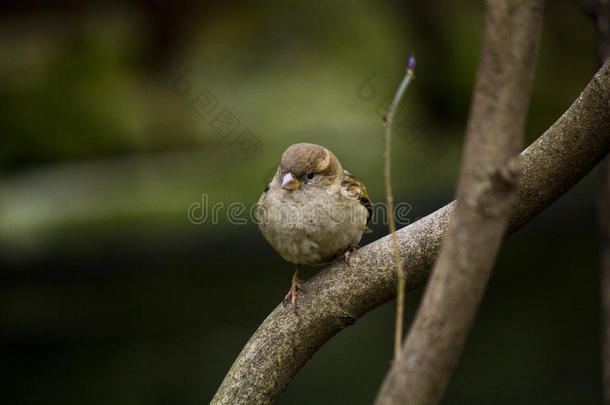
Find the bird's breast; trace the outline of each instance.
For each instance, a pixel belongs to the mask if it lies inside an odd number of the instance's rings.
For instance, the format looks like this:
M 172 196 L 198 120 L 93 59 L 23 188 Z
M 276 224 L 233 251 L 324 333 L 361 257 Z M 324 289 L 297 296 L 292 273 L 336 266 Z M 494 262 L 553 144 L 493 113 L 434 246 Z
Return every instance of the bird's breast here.
M 292 192 L 275 192 L 271 190 L 261 197 L 257 211 L 257 217 L 261 231 L 267 240 L 284 259 L 294 263 L 306 265 L 316 265 L 326 263 L 332 260 L 352 245 L 356 245 L 360 240 L 366 228 L 367 216 L 366 208 L 356 200 L 346 198 L 337 190 L 331 190 L 315 194 L 311 193 L 297 193 L 304 190 L 296 190 Z

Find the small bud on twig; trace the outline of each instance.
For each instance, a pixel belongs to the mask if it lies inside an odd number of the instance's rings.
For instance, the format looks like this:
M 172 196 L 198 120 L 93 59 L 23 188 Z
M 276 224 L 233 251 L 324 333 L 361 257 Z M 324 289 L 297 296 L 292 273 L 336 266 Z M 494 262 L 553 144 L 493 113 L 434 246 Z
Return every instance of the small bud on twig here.
M 407 72 L 411 73 L 409 74 L 414 74 L 414 72 L 416 64 L 416 60 L 413 54 L 412 52 L 408 59 L 407 66 Z

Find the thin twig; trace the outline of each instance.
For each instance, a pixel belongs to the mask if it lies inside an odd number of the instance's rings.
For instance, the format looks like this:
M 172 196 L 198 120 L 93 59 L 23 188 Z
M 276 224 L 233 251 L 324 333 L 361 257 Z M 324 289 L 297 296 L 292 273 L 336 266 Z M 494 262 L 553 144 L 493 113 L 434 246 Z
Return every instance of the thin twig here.
M 398 281 L 397 286 L 397 304 L 395 325 L 394 348 L 394 359 L 397 359 L 401 349 L 403 326 L 405 275 L 402 266 L 396 233 L 396 228 L 394 214 L 393 198 L 391 184 L 391 138 L 393 118 L 395 111 L 401 100 L 411 80 L 414 76 L 415 59 L 412 54 L 408 60 L 406 73 L 401 82 L 396 92 L 387 114 L 384 116 L 383 121 L 385 128 L 385 146 L 384 155 L 385 167 L 384 174 L 387 206 L 389 214 L 389 229 L 392 241 L 392 246 Z

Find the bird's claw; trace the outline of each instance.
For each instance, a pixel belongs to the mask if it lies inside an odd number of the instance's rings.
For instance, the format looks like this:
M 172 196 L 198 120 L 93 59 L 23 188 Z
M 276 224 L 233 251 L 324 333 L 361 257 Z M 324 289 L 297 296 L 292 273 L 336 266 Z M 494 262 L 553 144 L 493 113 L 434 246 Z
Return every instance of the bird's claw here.
M 351 254 L 359 247 L 356 245 L 351 245 L 344 253 L 344 258 L 346 263 L 349 268 L 350 266 L 350 258 Z
M 299 277 L 294 276 L 292 280 L 292 285 L 289 291 L 284 298 L 283 303 L 284 308 L 289 302 L 294 310 L 296 310 L 296 300 L 297 294 L 299 290 L 305 292 L 306 292 L 302 287 L 303 281 L 298 278 Z

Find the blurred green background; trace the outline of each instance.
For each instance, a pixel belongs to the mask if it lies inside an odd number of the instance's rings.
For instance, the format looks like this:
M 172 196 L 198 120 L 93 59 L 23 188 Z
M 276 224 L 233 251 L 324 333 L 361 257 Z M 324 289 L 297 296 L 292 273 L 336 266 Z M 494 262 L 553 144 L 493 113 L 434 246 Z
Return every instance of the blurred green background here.
M 3 5 L 0 12 L 0 326 L 3 403 L 122 404 L 186 404 L 208 402 L 245 342 L 287 291 L 293 269 L 268 246 L 251 220 L 242 226 L 226 220 L 230 203 L 254 204 L 288 144 L 305 141 L 323 144 L 337 154 L 343 165 L 365 182 L 374 201 L 383 200 L 381 114 L 402 76 L 410 50 L 417 56 L 416 79 L 402 104 L 393 146 L 395 199 L 412 207 L 403 226 L 452 200 L 481 39 L 483 16 L 482 2 L 437 0 L 371 2 L 337 0 L 305 3 L 272 1 L 234 2 L 88 2 L 28 2 Z M 464 354 L 443 403 L 553 404 L 600 403 L 598 252 L 595 217 L 597 173 L 592 174 L 505 244 Z M 336 403 L 371 404 L 391 359 L 394 307 L 392 302 L 371 312 L 322 348 L 298 375 L 279 401 L 284 404 Z M 595 28 L 574 0 L 548 2 L 527 130 L 527 144 L 536 138 L 571 104 L 596 70 Z M 219 205 L 219 221 L 189 222 L 186 210 L 205 195 L 210 206 Z M 408 318 L 412 318 L 422 291 L 408 293 Z M 362 241 L 367 244 L 388 232 L 381 224 Z

